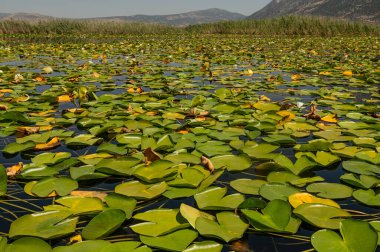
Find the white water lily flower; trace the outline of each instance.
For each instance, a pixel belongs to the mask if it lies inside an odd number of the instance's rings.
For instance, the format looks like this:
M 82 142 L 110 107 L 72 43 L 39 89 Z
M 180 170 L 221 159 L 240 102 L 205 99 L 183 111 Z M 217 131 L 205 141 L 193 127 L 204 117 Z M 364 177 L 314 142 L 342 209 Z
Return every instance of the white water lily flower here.
M 14 77 L 14 81 L 16 82 L 20 82 L 20 81 L 24 80 L 24 77 L 20 74 L 16 74 Z
M 297 102 L 296 104 L 298 108 L 302 108 L 304 105 L 304 103 L 302 102 Z

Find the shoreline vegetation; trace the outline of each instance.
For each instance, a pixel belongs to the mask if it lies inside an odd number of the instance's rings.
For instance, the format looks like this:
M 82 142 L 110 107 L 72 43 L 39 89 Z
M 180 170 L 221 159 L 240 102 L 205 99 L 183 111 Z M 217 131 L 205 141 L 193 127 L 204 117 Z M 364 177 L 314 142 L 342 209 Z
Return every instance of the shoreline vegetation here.
M 9 35 L 37 35 L 41 36 L 76 35 L 86 36 L 99 35 L 137 35 L 160 34 L 239 34 L 263 36 L 275 35 L 300 36 L 320 36 L 324 37 L 339 36 L 380 36 L 380 25 L 360 22 L 347 21 L 321 17 L 295 16 L 287 16 L 278 18 L 259 20 L 254 20 L 224 21 L 213 23 L 201 24 L 184 27 L 175 27 L 161 24 L 151 23 L 137 23 L 125 21 L 85 20 L 58 19 L 34 21 L 10 20 L 6 20 L 0 21 L 0 36 L 5 37 Z

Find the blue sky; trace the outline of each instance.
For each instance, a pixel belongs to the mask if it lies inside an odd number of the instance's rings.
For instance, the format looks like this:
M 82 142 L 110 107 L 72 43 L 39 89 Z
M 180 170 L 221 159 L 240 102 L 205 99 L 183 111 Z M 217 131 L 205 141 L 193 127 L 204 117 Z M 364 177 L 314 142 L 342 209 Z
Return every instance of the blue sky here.
M 156 14 L 171 14 L 211 8 L 218 8 L 249 15 L 265 6 L 271 0 L 0 0 L 0 12 L 10 13 L 23 12 L 37 13 L 59 17 L 69 17 L 73 18 L 126 15 L 145 14 L 151 15 Z

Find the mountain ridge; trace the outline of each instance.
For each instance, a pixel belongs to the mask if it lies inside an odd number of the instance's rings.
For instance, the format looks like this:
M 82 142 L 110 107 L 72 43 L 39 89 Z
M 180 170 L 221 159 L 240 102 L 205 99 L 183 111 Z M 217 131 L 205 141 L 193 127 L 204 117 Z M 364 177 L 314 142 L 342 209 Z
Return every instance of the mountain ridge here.
M 306 15 L 330 17 L 349 20 L 370 22 L 373 23 L 380 23 L 380 5 L 379 0 L 273 0 L 262 9 L 249 16 L 250 19 L 263 19 L 276 17 L 290 15 Z
M 89 18 L 76 18 L 76 20 L 101 20 L 124 21 L 137 22 L 154 23 L 158 23 L 175 26 L 185 26 L 203 23 L 208 23 L 227 20 L 237 20 L 244 19 L 248 16 L 238 13 L 232 12 L 226 10 L 215 8 L 210 9 L 193 11 L 175 14 L 161 15 L 146 15 L 118 16 L 101 17 Z M 62 19 L 49 16 L 31 13 L 16 13 L 12 14 L 4 13 L 0 13 L 0 20 L 27 20 L 32 21 L 39 20 Z M 63 18 L 66 19 L 73 19 L 71 18 Z

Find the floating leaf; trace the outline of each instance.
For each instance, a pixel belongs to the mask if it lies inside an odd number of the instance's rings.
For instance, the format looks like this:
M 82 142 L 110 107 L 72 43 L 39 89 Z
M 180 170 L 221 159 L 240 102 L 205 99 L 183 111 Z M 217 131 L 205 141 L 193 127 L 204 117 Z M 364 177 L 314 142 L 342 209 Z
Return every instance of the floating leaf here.
M 293 208 L 297 208 L 300 205 L 307 203 L 315 203 L 327 205 L 332 206 L 338 208 L 340 208 L 340 205 L 336 203 L 336 202 L 329 199 L 324 199 L 316 197 L 308 193 L 295 193 L 297 194 L 290 195 L 288 199 Z
M 377 244 L 377 234 L 371 227 L 368 223 L 362 221 L 356 220 L 342 220 L 340 227 L 341 238 L 336 232 L 329 230 L 320 230 L 313 234 L 311 238 L 311 242 L 314 248 L 319 252 L 331 252 L 335 251 L 350 252 L 372 252 L 376 250 Z
M 309 203 L 299 205 L 294 211 L 294 215 L 295 214 L 300 218 L 306 222 L 317 227 L 322 228 L 335 229 L 339 229 L 342 218 L 350 217 L 350 214 L 344 210 L 335 207 L 322 204 Z
M 195 223 L 197 219 L 198 218 L 203 217 L 201 218 L 206 218 L 211 220 L 215 220 L 215 217 L 205 212 L 203 212 L 197 209 L 182 203 L 180 207 L 180 212 L 182 216 L 186 219 L 193 228 L 195 228 Z
M 373 206 L 380 206 L 380 194 L 375 192 L 375 191 L 371 189 L 369 190 L 358 190 L 353 192 L 353 197 L 360 202 L 366 205 Z
M 14 142 L 9 144 L 2 149 L 3 153 L 10 154 L 16 154 L 16 153 L 24 151 L 33 149 L 36 145 L 34 142 L 30 141 L 23 143 L 18 143 Z
M 242 171 L 247 169 L 251 167 L 252 163 L 249 157 L 242 155 L 238 156 L 234 155 L 223 155 L 221 156 L 215 156 L 210 159 L 210 160 L 216 169 L 218 169 L 222 167 L 226 167 L 228 171 Z
M 52 239 L 65 236 L 71 233 L 75 232 L 76 225 L 78 221 L 78 218 L 69 218 L 73 213 L 66 211 L 50 211 L 48 212 L 43 212 L 26 215 L 19 218 L 12 223 L 10 228 L 9 235 L 10 238 L 16 238 L 22 236 L 29 236 L 38 237 L 44 239 Z
M 56 192 L 58 195 L 63 196 L 67 195 L 72 191 L 78 188 L 78 183 L 74 180 L 65 177 L 57 178 L 51 177 L 53 178 L 47 178 L 37 182 L 33 187 L 32 186 L 31 192 L 39 197 L 46 197 L 50 195 L 51 193 Z
M 225 196 L 227 192 L 227 188 L 214 187 L 210 187 L 204 191 L 199 193 L 194 196 L 195 199 L 199 208 L 203 210 L 228 210 L 237 208 L 244 200 L 244 196 L 240 194 L 233 194 Z
M 157 209 L 153 210 L 147 211 L 143 213 L 136 214 L 133 218 L 144 222 L 137 224 L 131 226 L 131 229 L 135 232 L 142 235 L 149 236 L 157 237 L 158 236 L 167 234 L 177 230 L 185 228 L 189 226 L 189 223 L 179 214 L 179 210 L 171 209 Z
M 108 209 L 94 217 L 87 225 L 83 228 L 82 233 L 83 238 L 90 240 L 100 239 L 106 237 L 120 227 L 126 218 L 124 211 L 117 209 Z
M 140 240 L 145 244 L 149 246 L 161 249 L 168 251 L 184 251 L 191 243 L 193 241 L 197 238 L 198 235 L 196 231 L 186 229 L 184 230 L 180 230 L 170 234 L 158 237 L 156 237 L 140 236 Z
M 264 184 L 260 187 L 259 194 L 263 197 L 268 200 L 272 200 L 279 199 L 285 201 L 287 201 L 288 197 L 293 194 L 299 192 L 299 190 L 289 185 L 276 183 L 268 183 Z
M 19 239 L 8 245 L 6 249 L 0 251 L 9 252 L 51 252 L 52 250 L 51 246 L 46 242 L 38 238 L 30 237 L 24 237 Z M 1 246 L 0 244 L 0 248 L 1 250 Z
M 145 184 L 138 181 L 131 181 L 129 182 L 123 183 L 115 187 L 115 192 L 121 194 L 138 199 L 146 200 L 147 199 L 152 199 L 157 197 L 166 191 L 168 185 L 164 182 L 159 183 L 155 184 Z
M 203 241 L 201 242 L 197 242 L 192 245 L 182 252 L 221 252 L 223 248 L 223 245 L 213 241 Z
M 68 246 L 61 246 L 54 248 L 53 252 L 84 252 L 103 251 L 103 249 L 110 245 L 110 242 L 102 240 L 98 240 L 94 241 L 87 241 L 76 243 L 72 245 Z
M 230 182 L 231 187 L 233 188 L 239 192 L 245 194 L 259 195 L 259 190 L 261 186 L 267 182 L 263 180 L 243 179 L 239 179 Z
M 200 217 L 196 219 L 195 226 L 196 230 L 203 236 L 207 237 L 216 238 L 223 240 L 227 242 L 241 238 L 249 225 L 242 221 L 239 216 L 230 212 L 220 212 L 216 214 L 217 223 L 214 221 L 207 218 Z
M 317 195 L 323 198 L 332 199 L 342 199 L 351 197 L 353 189 L 349 187 L 341 184 L 333 183 L 313 183 L 315 184 L 308 185 L 306 189 L 308 192 L 313 193 L 317 193 Z
M 292 212 L 289 203 L 285 202 L 286 201 L 276 199 L 268 203 L 268 204 L 265 208 L 261 210 L 262 214 L 257 211 L 247 210 L 242 210 L 242 213 L 248 218 L 249 222 L 256 230 L 260 231 L 281 232 L 285 232 L 296 233 L 301 222 L 298 220 L 291 217 Z

